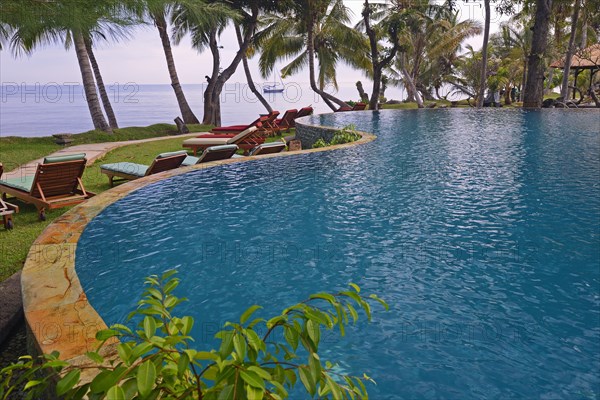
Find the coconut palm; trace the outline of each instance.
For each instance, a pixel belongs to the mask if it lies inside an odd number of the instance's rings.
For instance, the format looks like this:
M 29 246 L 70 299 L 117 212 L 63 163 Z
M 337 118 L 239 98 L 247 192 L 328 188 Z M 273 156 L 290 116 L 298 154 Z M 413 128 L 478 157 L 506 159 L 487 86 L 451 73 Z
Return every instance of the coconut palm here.
M 111 128 L 104 117 L 96 89 L 96 84 L 92 67 L 86 45 L 86 38 L 91 37 L 93 32 L 100 32 L 117 25 L 128 25 L 132 23 L 125 15 L 122 5 L 118 2 L 106 1 L 101 3 L 91 0 L 82 0 L 74 3 L 66 0 L 50 2 L 32 2 L 27 9 L 28 16 L 16 24 L 10 40 L 11 49 L 15 55 L 33 52 L 37 47 L 52 43 L 62 43 L 68 50 L 73 45 L 82 77 L 84 91 L 94 128 L 110 132 Z
M 523 107 L 528 108 L 540 108 L 543 100 L 545 64 L 544 60 L 548 45 L 548 39 L 550 28 L 550 17 L 552 13 L 552 0 L 535 0 L 535 9 L 532 40 L 532 44 L 528 58 L 527 74 L 524 87 L 523 102 Z
M 341 0 L 301 0 L 295 2 L 284 15 L 272 15 L 265 18 L 266 27 L 258 34 L 257 43 L 262 51 L 259 63 L 261 74 L 265 77 L 270 75 L 277 62 L 292 58 L 292 60 L 280 70 L 283 78 L 297 73 L 308 66 L 311 89 L 322 97 L 325 103 L 334 111 L 339 106 L 348 106 L 345 102 L 326 92 L 324 87 L 331 85 L 338 90 L 336 68 L 339 60 L 361 70 L 367 70 L 369 66 L 367 54 L 368 44 L 364 36 L 347 25 L 350 21 L 350 11 Z M 315 57 L 318 61 L 318 76 L 315 64 Z
M 252 92 L 266 109 L 268 113 L 271 113 L 273 110 L 271 106 L 268 102 L 256 87 L 254 83 L 248 61 L 249 55 L 253 55 L 256 49 L 252 45 L 243 56 L 242 63 L 245 75 L 247 80 L 248 86 Z M 239 47 L 243 46 L 243 37 L 241 28 L 239 24 L 235 24 L 235 30 L 238 43 Z
M 264 13 L 276 10 L 281 7 L 280 1 L 272 0 L 236 0 L 224 1 L 211 1 L 210 6 L 219 7 L 221 12 L 202 15 L 195 13 L 190 13 L 181 7 L 176 8 L 173 19 L 174 27 L 174 39 L 177 43 L 187 34 L 191 34 L 193 47 L 200 51 L 206 48 L 210 50 L 213 59 L 211 76 L 207 76 L 207 86 L 204 92 L 204 111 L 203 124 L 221 125 L 220 95 L 226 83 L 230 79 L 245 56 L 253 41 L 260 16 Z M 229 22 L 238 23 L 241 27 L 241 41 L 238 49 L 229 65 L 222 69 L 221 62 L 219 39 L 225 28 Z
M 205 27 L 209 20 L 214 17 L 221 18 L 221 13 L 224 11 L 220 5 L 212 5 L 202 1 L 187 1 L 183 0 L 178 2 L 166 0 L 147 0 L 145 6 L 145 11 L 158 31 L 166 61 L 172 88 L 173 88 L 184 123 L 195 124 L 200 123 L 191 109 L 181 86 L 175 64 L 172 49 L 167 20 L 170 19 L 171 24 L 176 24 L 175 20 L 185 15 L 187 19 L 192 19 L 197 22 L 198 27 Z M 179 43 L 180 37 L 175 42 Z
M 372 66 L 371 72 L 373 80 L 373 88 L 371 97 L 369 101 L 369 109 L 375 110 L 379 108 L 379 102 L 382 90 L 382 81 L 384 77 L 383 71 L 394 61 L 400 47 L 398 32 L 401 27 L 402 21 L 401 17 L 395 11 L 399 10 L 398 5 L 375 3 L 371 3 L 367 0 L 365 0 L 363 5 L 362 14 L 362 19 L 356 26 L 357 29 L 364 30 L 369 40 L 370 54 L 370 59 Z
M 106 89 L 99 65 L 96 59 L 93 48 L 95 43 L 101 40 L 108 41 L 109 37 L 106 32 L 110 32 L 110 38 L 114 41 L 127 38 L 129 37 L 127 30 L 123 29 L 125 25 L 109 25 L 102 31 L 95 31 L 84 37 L 86 48 L 100 97 L 105 112 L 111 129 L 118 129 L 118 123 L 108 95 Z
M 517 71 L 521 72 L 521 76 L 520 80 L 515 80 L 514 84 L 518 83 L 521 88 L 524 86 L 527 74 L 528 56 L 531 43 L 532 34 L 531 30 L 525 28 L 520 25 L 517 19 L 514 19 L 501 25 L 501 31 L 493 36 L 492 41 L 495 49 L 499 56 L 503 61 L 505 65 L 509 67 L 513 73 Z
M 446 5 L 440 6 L 425 3 L 419 6 L 403 9 L 400 16 L 404 22 L 404 27 L 401 31 L 399 37 L 402 46 L 393 68 L 388 70 L 393 83 L 403 85 L 407 90 L 407 100 L 415 101 L 422 107 L 421 98 L 433 100 L 433 90 L 440 97 L 439 90 L 443 85 L 453 80 L 454 68 L 458 60 L 458 55 L 462 50 L 462 43 L 468 38 L 480 33 L 482 28 L 477 21 L 472 20 L 458 21 L 458 14 Z

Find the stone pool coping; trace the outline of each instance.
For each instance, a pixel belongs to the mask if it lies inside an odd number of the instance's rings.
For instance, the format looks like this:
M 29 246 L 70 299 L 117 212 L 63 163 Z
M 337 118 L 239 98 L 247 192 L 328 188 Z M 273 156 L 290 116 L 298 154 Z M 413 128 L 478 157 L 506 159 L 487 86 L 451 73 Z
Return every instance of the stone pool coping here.
M 60 358 L 80 366 L 89 366 L 92 362 L 85 356 L 86 352 L 96 350 L 99 343 L 95 339 L 96 332 L 107 328 L 106 323 L 89 303 L 75 270 L 75 256 L 77 243 L 87 224 L 109 205 L 123 198 L 134 191 L 159 181 L 200 169 L 205 169 L 233 163 L 244 162 L 350 148 L 373 141 L 377 136 L 360 131 L 361 139 L 354 142 L 321 148 L 279 153 L 252 157 L 235 158 L 171 170 L 132 181 L 105 191 L 68 211 L 48 226 L 36 240 L 30 249 L 22 272 L 21 281 L 24 313 L 30 336 L 37 352 L 45 353 L 60 352 Z M 92 369 L 83 369 L 82 381 L 86 382 L 92 379 L 96 372 Z M 114 346 L 104 346 L 103 353 L 108 359 L 117 354 Z M 302 122 L 301 125 L 316 127 L 322 126 Z M 321 127 L 329 130 L 333 127 Z

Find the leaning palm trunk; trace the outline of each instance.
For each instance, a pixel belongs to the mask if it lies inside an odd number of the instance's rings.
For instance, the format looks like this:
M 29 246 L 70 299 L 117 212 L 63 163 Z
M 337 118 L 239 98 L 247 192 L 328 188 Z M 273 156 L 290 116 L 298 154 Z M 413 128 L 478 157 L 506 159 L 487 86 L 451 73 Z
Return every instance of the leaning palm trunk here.
M 253 81 L 250 69 L 249 70 L 248 60 L 245 52 L 242 58 L 242 62 L 248 85 L 248 86 L 252 92 L 264 106 L 268 113 L 272 113 L 273 109 L 264 97 L 256 87 Z M 239 47 L 243 46 L 243 39 L 239 24 L 236 24 L 235 27 Z
M 163 12 L 152 13 L 152 17 L 157 28 L 161 39 L 163 50 L 164 51 L 172 87 L 175 93 L 176 97 L 182 117 L 185 123 L 190 124 L 198 124 L 199 122 L 188 103 L 180 84 L 177 73 L 172 52 L 170 40 L 167 30 L 167 24 Z
M 487 87 L 487 75 L 488 53 L 488 48 L 490 25 L 491 12 L 490 7 L 490 0 L 484 0 L 485 16 L 484 36 L 483 40 L 482 53 L 482 62 L 480 78 L 480 87 L 478 88 L 477 99 L 477 108 L 483 107 L 486 85 Z
M 552 0 L 536 0 L 536 9 L 535 13 L 531 51 L 528 60 L 527 78 L 525 83 L 523 101 L 523 108 L 540 108 L 543 100 L 543 85 L 545 68 L 544 57 L 547 48 L 549 25 L 552 7 Z
M 75 50 L 81 72 L 84 90 L 89 109 L 94 127 L 95 128 L 103 131 L 112 132 L 112 131 L 105 118 L 102 111 L 96 90 L 96 86 L 89 58 L 84 39 L 81 33 L 77 32 L 73 32 L 73 38 Z
M 575 51 L 575 39 L 577 28 L 577 23 L 578 19 L 581 0 L 576 0 L 574 7 L 572 18 L 571 31 L 567 53 L 566 54 L 564 63 L 563 76 L 561 88 L 561 96 L 565 102 L 567 102 L 569 89 L 568 88 L 568 83 L 572 58 Z
M 312 18 L 308 25 L 307 34 L 307 47 L 309 67 L 310 83 L 312 90 L 321 96 L 321 97 L 330 109 L 334 111 L 338 108 L 332 103 L 335 103 L 341 107 L 349 107 L 349 105 L 341 100 L 319 88 L 316 82 L 315 73 L 315 67 L 314 60 L 315 56 L 314 39 L 314 18 Z
M 93 52 L 93 47 L 90 38 L 84 38 L 85 42 L 86 48 L 91 65 L 95 76 L 96 82 L 104 110 L 107 116 L 109 124 L 112 129 L 118 129 L 118 125 L 116 117 L 108 96 L 106 89 L 97 61 Z
M 403 78 L 408 94 L 408 98 L 414 100 L 417 104 L 418 108 L 424 108 L 423 102 L 420 96 L 413 79 L 410 74 L 406 68 L 405 58 L 406 54 L 401 52 L 400 59 L 400 67 Z

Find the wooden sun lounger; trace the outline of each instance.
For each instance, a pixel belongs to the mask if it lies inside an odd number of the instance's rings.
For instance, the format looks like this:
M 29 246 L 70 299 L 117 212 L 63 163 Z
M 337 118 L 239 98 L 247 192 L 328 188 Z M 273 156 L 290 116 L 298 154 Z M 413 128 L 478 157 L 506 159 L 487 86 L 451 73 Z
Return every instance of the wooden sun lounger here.
M 187 156 L 187 151 L 178 151 L 176 152 L 162 153 L 158 155 L 150 166 L 140 164 L 125 162 L 101 165 L 100 169 L 102 173 L 108 176 L 110 187 L 113 187 L 115 178 L 119 178 L 119 180 L 133 180 L 154 174 L 166 171 L 180 167 Z
M 11 229 L 15 226 L 12 218 L 13 214 L 19 212 L 19 207 L 13 204 L 6 202 L 0 197 L 0 215 L 2 218 L 0 221 L 0 223 L 4 225 L 6 229 Z M 0 163 L 0 178 L 2 177 L 3 171 L 3 164 Z
M 286 149 L 286 145 L 284 142 L 270 142 L 272 143 L 267 143 L 260 145 L 256 147 L 250 152 L 249 156 L 256 156 L 260 155 L 278 153 Z
M 290 109 L 285 112 L 282 118 L 278 119 L 274 121 L 275 126 L 277 126 L 279 132 L 285 129 L 285 132 L 289 132 L 294 125 L 294 121 L 298 114 L 298 109 Z
M 213 146 L 206 148 L 200 157 L 187 156 L 181 166 L 187 166 L 227 159 L 231 158 L 235 153 L 238 149 L 238 145 L 232 144 L 234 145 L 227 145 Z
M 247 152 L 253 148 L 263 143 L 265 139 L 262 133 L 256 127 L 252 127 L 232 137 L 221 135 L 212 135 L 208 134 L 195 138 L 188 139 L 183 142 L 183 147 L 192 149 L 195 157 L 199 150 L 203 150 L 211 146 L 226 145 L 234 144 Z
M 272 112 L 268 114 L 266 119 L 262 122 L 262 125 L 266 132 L 268 136 L 273 136 L 279 133 L 280 129 L 275 122 L 280 113 L 278 112 L 280 111 L 272 111 Z
M 302 117 L 308 116 L 313 114 L 314 110 L 310 105 L 309 107 L 305 107 L 300 109 L 298 112 L 298 113 L 294 119 L 294 123 L 291 127 L 295 127 L 295 120 Z
M 86 163 L 85 154 L 60 157 L 48 157 L 38 166 L 34 177 L 28 176 L 21 178 L 8 179 L 0 182 L 0 190 L 4 201 L 9 195 L 36 206 L 41 220 L 45 220 L 45 210 L 53 209 L 78 204 L 95 195 L 94 193 L 86 191 L 81 179 Z

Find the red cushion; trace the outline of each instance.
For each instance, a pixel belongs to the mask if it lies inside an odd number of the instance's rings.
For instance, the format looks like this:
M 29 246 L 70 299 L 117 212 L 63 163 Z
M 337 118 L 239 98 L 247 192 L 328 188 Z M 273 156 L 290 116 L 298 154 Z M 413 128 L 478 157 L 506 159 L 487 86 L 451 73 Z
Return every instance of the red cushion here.
M 231 138 L 235 136 L 235 134 L 216 134 L 207 133 L 197 136 L 197 138 Z
M 211 130 L 212 132 L 233 131 L 242 131 L 248 129 L 248 125 L 232 125 L 234 126 L 218 127 L 214 128 Z

